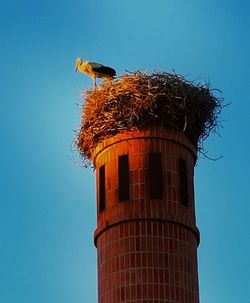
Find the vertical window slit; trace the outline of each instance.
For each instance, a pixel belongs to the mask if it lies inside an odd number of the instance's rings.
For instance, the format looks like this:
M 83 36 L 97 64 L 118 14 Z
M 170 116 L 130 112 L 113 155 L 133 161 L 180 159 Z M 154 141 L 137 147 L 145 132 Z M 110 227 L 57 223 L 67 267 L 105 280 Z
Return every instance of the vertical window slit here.
M 118 169 L 118 175 L 119 193 L 119 200 L 120 202 L 124 201 L 129 200 L 129 166 L 128 155 L 121 155 L 123 156 L 119 156 Z
M 150 153 L 149 156 L 149 184 L 150 194 L 150 198 L 155 199 L 162 199 L 163 197 L 163 180 L 162 161 L 162 157 L 161 153 Z
M 106 201 L 105 188 L 105 165 L 104 165 L 100 167 L 99 172 L 99 209 L 101 213 L 105 208 Z

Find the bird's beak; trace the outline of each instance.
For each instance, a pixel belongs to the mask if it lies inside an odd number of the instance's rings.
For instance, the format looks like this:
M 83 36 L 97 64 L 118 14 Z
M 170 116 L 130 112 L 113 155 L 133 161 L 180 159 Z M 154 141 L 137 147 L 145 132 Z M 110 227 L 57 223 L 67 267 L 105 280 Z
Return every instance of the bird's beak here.
M 78 58 L 75 63 L 75 72 L 79 71 L 78 70 L 79 62 Z

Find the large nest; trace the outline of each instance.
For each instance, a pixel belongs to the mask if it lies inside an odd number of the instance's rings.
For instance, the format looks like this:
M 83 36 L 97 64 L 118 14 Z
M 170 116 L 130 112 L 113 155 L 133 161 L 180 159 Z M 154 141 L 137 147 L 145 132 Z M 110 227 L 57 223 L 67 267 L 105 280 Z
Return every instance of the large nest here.
M 139 72 L 125 74 L 115 81 L 105 81 L 95 89 L 90 89 L 85 91 L 84 96 L 85 101 L 82 114 L 82 120 L 79 132 L 76 139 L 76 145 L 82 157 L 86 160 L 91 160 L 91 156 L 94 149 L 99 142 L 105 138 L 109 137 L 126 130 L 140 129 L 145 129 L 151 126 L 160 126 L 176 130 L 184 133 L 190 140 L 195 147 L 200 150 L 204 139 L 207 138 L 211 131 L 216 131 L 218 126 L 218 116 L 222 108 L 221 99 L 214 96 L 213 91 L 208 83 L 203 84 L 191 82 L 176 73 L 154 72 L 150 74 Z

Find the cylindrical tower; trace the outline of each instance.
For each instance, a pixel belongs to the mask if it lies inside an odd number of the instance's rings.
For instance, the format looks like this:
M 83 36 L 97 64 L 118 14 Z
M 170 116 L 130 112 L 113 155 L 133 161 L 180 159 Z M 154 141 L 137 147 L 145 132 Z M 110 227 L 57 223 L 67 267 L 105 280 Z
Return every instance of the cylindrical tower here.
M 199 303 L 198 271 L 197 266 L 197 248 L 199 244 L 199 232 L 196 226 L 193 181 L 195 163 L 200 144 L 217 125 L 217 117 L 221 109 L 220 100 L 214 97 L 208 85 L 201 84 L 195 85 L 177 74 L 162 73 L 145 74 L 139 72 L 131 74 L 127 74 L 112 82 L 105 82 L 93 90 L 86 91 L 82 123 L 77 142 L 80 153 L 84 158 L 91 161 L 96 169 L 97 197 L 97 226 L 94 237 L 98 258 L 98 291 L 99 303 L 132 303 L 136 302 L 149 303 Z
M 125 132 L 103 141 L 97 145 L 93 154 L 93 160 L 96 168 L 97 186 L 97 228 L 95 232 L 95 241 L 98 257 L 98 281 L 99 303 L 136 302 L 172 302 L 199 303 L 197 261 L 197 247 L 199 243 L 199 232 L 195 223 L 194 193 L 193 176 L 196 153 L 194 148 L 187 138 L 181 133 L 158 127 L 152 127 L 143 131 Z

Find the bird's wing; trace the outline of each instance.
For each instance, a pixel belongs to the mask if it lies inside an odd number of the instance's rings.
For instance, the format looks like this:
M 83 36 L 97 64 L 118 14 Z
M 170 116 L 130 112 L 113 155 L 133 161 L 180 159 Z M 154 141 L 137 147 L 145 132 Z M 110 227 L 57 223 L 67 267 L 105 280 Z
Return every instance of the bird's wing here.
M 101 64 L 93 62 L 88 62 L 88 63 L 91 67 L 93 70 L 105 67 Z
M 98 67 L 92 67 L 92 71 L 98 73 L 101 77 L 105 75 L 108 76 L 112 77 L 116 76 L 116 71 L 112 68 L 106 66 L 100 65 L 96 66 Z

